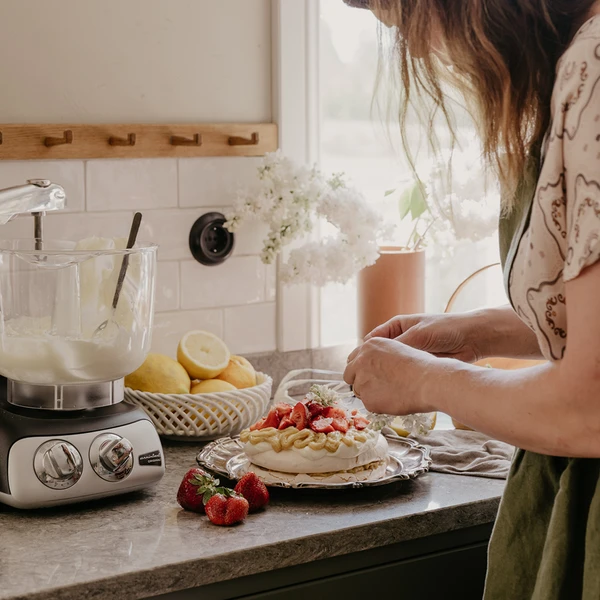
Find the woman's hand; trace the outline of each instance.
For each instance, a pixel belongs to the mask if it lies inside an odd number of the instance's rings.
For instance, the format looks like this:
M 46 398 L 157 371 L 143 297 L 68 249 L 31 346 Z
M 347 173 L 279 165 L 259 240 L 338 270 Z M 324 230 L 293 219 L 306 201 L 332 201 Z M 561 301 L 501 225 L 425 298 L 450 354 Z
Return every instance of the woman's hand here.
M 419 315 L 397 316 L 374 330 L 364 339 L 381 338 L 394 339 L 414 348 L 427 352 L 438 357 L 452 358 L 471 363 L 492 356 L 500 356 L 508 358 L 537 359 L 542 358 L 536 336 L 530 328 L 522 322 L 510 306 L 486 309 L 464 313 L 431 315 Z
M 353 387 L 355 395 L 360 398 L 367 409 L 373 412 L 386 414 L 401 415 L 434 411 L 434 407 L 430 405 L 425 390 L 425 378 L 434 377 L 438 370 L 443 368 L 447 361 L 438 359 L 427 353 L 417 350 L 397 341 L 380 337 L 372 337 L 350 355 L 343 379 Z
M 466 362 L 475 362 L 485 357 L 478 343 L 484 338 L 484 333 L 475 314 L 466 313 L 460 314 L 418 315 L 398 316 L 377 328 L 366 337 L 365 341 L 377 338 L 384 338 L 401 342 L 416 349 L 424 351 L 439 357 L 450 357 Z

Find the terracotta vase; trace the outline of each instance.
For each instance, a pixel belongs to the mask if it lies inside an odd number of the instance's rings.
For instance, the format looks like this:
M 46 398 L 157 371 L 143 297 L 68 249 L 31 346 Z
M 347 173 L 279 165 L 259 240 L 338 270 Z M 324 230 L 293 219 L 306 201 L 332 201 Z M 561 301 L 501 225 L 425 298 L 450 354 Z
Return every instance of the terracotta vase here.
M 401 247 L 384 246 L 380 248 L 381 255 L 375 264 L 362 270 L 358 276 L 358 335 L 361 340 L 376 327 L 397 315 L 422 313 L 425 309 L 425 250 L 411 251 Z

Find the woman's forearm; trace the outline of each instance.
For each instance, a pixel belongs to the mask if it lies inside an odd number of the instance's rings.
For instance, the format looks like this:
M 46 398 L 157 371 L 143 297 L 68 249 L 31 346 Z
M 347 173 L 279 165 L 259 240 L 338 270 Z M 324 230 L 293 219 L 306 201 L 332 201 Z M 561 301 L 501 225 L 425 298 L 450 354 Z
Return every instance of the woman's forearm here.
M 472 313 L 473 321 L 473 327 L 471 335 L 473 336 L 473 344 L 477 349 L 478 354 L 483 358 L 492 357 L 500 357 L 526 359 L 543 359 L 535 333 L 517 316 L 517 315 L 511 306 L 507 305 L 501 307 L 477 310 Z
M 476 367 L 455 361 L 439 359 L 435 375 L 431 372 L 422 390 L 423 400 L 434 399 L 435 409 L 443 411 L 476 430 L 524 449 L 544 454 L 571 457 L 600 458 L 600 404 L 597 400 L 600 394 L 600 381 L 598 377 L 564 361 L 552 363 L 515 371 L 504 371 Z

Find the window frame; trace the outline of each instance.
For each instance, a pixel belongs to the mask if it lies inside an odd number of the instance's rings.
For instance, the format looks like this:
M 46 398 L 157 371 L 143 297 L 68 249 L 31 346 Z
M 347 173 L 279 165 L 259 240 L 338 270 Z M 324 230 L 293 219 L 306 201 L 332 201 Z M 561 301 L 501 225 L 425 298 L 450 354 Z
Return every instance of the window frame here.
M 319 91 L 319 38 L 320 0 L 271 0 L 272 44 L 272 103 L 273 121 L 279 125 L 279 147 L 285 155 L 299 162 L 308 163 L 319 163 L 320 96 Z M 284 352 L 302 350 L 319 347 L 321 339 L 320 326 L 320 290 L 308 284 L 284 286 L 278 276 L 277 289 L 277 350 Z M 277 270 L 279 275 L 282 260 L 278 259 Z

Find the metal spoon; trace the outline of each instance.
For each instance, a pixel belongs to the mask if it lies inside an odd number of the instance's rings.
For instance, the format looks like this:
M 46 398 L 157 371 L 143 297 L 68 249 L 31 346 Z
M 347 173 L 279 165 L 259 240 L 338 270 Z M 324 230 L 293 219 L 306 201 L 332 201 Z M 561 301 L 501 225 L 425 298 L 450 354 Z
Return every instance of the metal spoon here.
M 100 324 L 93 333 L 92 337 L 96 337 L 98 335 L 108 326 L 109 320 L 113 320 L 115 311 L 117 307 L 119 298 L 123 285 L 129 262 L 130 254 L 126 253 L 123 258 L 112 303 L 112 313 L 111 317 Z M 128 238 L 126 249 L 130 249 L 134 247 L 141 223 L 142 215 L 139 211 L 134 215 Z

